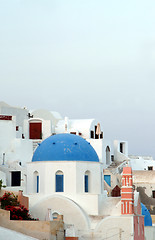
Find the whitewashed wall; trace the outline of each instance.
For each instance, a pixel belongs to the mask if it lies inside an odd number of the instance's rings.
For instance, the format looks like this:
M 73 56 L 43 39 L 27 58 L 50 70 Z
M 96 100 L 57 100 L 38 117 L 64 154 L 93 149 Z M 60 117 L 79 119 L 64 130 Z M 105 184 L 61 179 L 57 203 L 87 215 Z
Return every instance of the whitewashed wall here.
M 89 142 L 90 142 L 91 145 L 95 150 L 98 156 L 101 163 L 103 163 L 103 167 L 105 168 L 111 164 L 111 142 L 109 140 L 103 139 L 85 139 Z M 106 164 L 106 148 L 109 147 L 110 149 L 109 164 Z
M 39 182 L 40 194 L 38 192 L 38 200 L 41 195 L 45 193 L 45 196 L 52 195 L 59 195 L 67 197 L 78 203 L 81 206 L 90 214 L 98 214 L 100 209 L 99 202 L 100 195 L 105 194 L 101 186 L 103 187 L 101 179 L 101 173 L 102 169 L 100 163 L 91 162 L 69 161 L 53 161 L 51 162 L 36 162 L 27 164 L 27 175 L 28 173 L 27 180 L 28 178 L 27 187 L 27 193 L 37 195 L 34 192 L 33 184 L 34 180 L 33 178 L 33 174 L 36 170 L 39 174 Z M 64 192 L 55 192 L 55 173 L 59 170 L 64 173 Z M 89 192 L 84 193 L 84 176 L 86 171 L 90 171 Z
M 114 141 L 114 157 L 115 161 L 119 161 L 120 162 L 128 159 L 128 143 L 127 141 L 115 140 Z M 124 151 L 122 154 L 120 151 L 120 143 L 123 143 L 124 145 Z
M 148 158 L 148 160 L 144 158 L 139 156 L 140 157 L 134 158 L 130 158 L 130 165 L 132 168 L 132 170 L 148 170 L 148 167 L 152 166 L 154 171 L 155 169 L 155 160 L 149 160 Z

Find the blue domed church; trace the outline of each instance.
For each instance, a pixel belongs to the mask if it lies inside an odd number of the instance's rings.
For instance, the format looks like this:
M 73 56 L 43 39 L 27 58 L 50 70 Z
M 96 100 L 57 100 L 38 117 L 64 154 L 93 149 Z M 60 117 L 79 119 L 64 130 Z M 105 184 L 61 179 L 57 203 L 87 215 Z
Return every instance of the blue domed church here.
M 71 134 L 57 134 L 45 139 L 37 148 L 33 155 L 32 162 L 27 164 L 27 191 L 33 198 L 37 198 L 38 202 L 34 204 L 31 209 L 33 215 L 37 215 L 40 219 L 44 220 L 47 211 L 47 207 L 52 209 L 52 213 L 63 214 L 66 222 L 68 217 L 70 218 L 69 213 L 72 208 L 72 216 L 77 215 L 73 222 L 76 227 L 76 220 L 80 226 L 88 228 L 89 224 L 87 214 L 93 215 L 97 215 L 101 213 L 102 208 L 100 203 L 102 199 L 104 199 L 107 194 L 104 190 L 103 183 L 103 165 L 100 161 L 93 147 L 86 140 L 79 136 Z M 78 219 L 81 215 L 81 220 Z
M 121 215 L 121 197 L 113 198 L 107 197 L 107 191 L 104 190 L 103 168 L 103 164 L 99 159 L 97 154 L 89 142 L 77 135 L 65 133 L 50 136 L 39 144 L 34 154 L 31 162 L 27 164 L 27 191 L 30 201 L 30 208 L 31 214 L 41 220 L 45 220 L 49 209 L 53 218 L 58 215 L 63 215 L 63 218 L 66 225 L 66 233 L 72 224 L 73 225 L 71 236 L 77 236 L 81 239 L 92 239 L 92 233 L 96 238 L 95 239 L 103 239 L 103 235 L 108 238 L 112 235 L 120 237 L 120 229 L 123 229 L 121 233 L 126 235 L 128 240 L 131 233 L 134 235 L 133 220 L 135 215 Z M 143 240 L 140 237 L 135 240 Z

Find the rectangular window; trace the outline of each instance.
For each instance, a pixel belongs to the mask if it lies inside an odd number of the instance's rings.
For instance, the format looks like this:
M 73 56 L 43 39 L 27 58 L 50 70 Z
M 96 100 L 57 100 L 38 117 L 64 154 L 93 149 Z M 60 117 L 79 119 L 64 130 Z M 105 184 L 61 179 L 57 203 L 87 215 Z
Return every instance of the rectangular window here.
M 37 193 L 39 193 L 39 176 L 37 176 Z
M 97 126 L 95 126 L 95 139 L 98 139 L 99 137 L 100 136 L 96 134 Z
M 120 144 L 120 152 L 125 154 L 125 144 L 126 143 L 122 142 Z
M 120 143 L 120 152 L 123 153 L 123 143 Z
M 94 131 L 90 131 L 90 136 L 93 140 L 94 138 Z
M 88 192 L 88 175 L 85 175 L 85 192 Z
M 64 191 L 63 188 L 63 175 L 56 175 L 56 192 L 63 192 Z
M 103 132 L 101 132 L 100 137 L 100 139 L 103 139 Z
M 155 198 L 155 190 L 153 190 L 152 193 L 152 198 Z

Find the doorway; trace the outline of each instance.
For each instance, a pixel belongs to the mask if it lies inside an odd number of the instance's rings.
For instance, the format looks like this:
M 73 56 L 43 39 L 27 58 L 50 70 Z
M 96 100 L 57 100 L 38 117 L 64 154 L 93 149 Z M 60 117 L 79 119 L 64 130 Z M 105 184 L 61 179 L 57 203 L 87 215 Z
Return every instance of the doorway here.
M 30 122 L 29 127 L 29 139 L 42 139 L 42 122 Z
M 19 171 L 14 171 L 12 172 L 11 173 L 11 186 L 20 186 L 21 180 L 21 172 Z

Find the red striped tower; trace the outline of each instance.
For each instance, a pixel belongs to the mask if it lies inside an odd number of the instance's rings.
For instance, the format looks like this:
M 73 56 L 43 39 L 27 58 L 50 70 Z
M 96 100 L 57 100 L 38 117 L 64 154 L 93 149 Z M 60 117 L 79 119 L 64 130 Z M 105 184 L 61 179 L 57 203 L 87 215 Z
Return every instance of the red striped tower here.
M 133 190 L 132 173 L 132 169 L 129 167 L 124 167 L 123 170 L 122 182 L 121 195 L 121 214 L 134 214 L 134 195 Z

